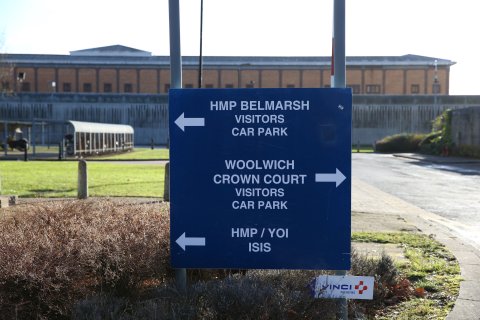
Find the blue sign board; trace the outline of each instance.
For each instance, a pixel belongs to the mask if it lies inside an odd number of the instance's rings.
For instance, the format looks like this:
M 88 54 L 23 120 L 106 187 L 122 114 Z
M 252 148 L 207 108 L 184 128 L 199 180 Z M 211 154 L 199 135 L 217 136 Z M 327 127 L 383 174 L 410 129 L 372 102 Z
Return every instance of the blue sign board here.
M 351 125 L 352 97 L 350 89 L 288 89 L 170 89 L 170 165 L 171 247 L 172 265 L 177 268 L 315 269 L 332 270 L 350 270 L 351 196 Z

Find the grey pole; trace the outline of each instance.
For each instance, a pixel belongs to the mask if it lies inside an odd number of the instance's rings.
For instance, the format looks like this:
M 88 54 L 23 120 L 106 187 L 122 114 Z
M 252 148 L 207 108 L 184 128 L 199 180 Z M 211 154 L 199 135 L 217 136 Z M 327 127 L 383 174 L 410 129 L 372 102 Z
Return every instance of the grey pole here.
M 334 75 L 333 80 L 332 87 L 339 88 L 346 88 L 346 69 L 345 38 L 345 0 L 334 0 L 334 15 L 333 38 L 333 49 Z
M 29 144 L 30 143 L 26 142 L 24 152 L 24 161 L 28 161 L 28 150 Z
M 169 0 L 169 15 L 170 37 L 170 54 L 171 76 L 171 88 L 182 88 L 182 64 L 181 60 L 180 39 L 180 27 L 179 4 L 179 0 Z
M 332 87 L 337 88 L 346 88 L 346 65 L 345 42 L 345 0 L 334 0 L 333 34 L 333 72 Z M 338 304 L 337 315 L 338 319 L 347 320 L 348 318 L 348 305 L 347 300 L 344 298 L 338 300 Z M 346 275 L 346 270 L 337 270 L 335 275 Z
M 5 120 L 4 125 L 4 153 L 6 157 L 8 153 L 8 124 Z
M 36 156 L 36 139 L 37 131 L 35 126 L 36 126 L 35 120 L 32 120 L 32 137 L 30 143 L 32 147 L 32 152 L 33 156 Z
M 201 1 L 200 16 L 200 40 L 199 59 L 199 64 L 198 83 L 198 88 L 202 88 L 203 67 L 203 0 L 199 0 Z
M 77 198 L 80 199 L 87 199 L 88 197 L 88 176 L 87 163 L 84 159 L 80 159 L 78 162 L 78 175 Z
M 169 0 L 169 16 L 170 38 L 170 49 L 171 81 L 171 88 L 182 88 L 182 65 L 181 61 L 180 38 L 180 23 L 179 4 L 179 0 Z M 182 293 L 186 292 L 186 268 L 175 269 L 176 282 L 177 290 Z M 166 178 L 171 176 L 166 172 Z M 170 169 L 167 165 L 165 170 Z
M 164 192 L 163 197 L 164 201 L 170 201 L 169 193 L 170 193 L 169 189 L 170 185 L 170 165 L 168 161 L 165 165 L 165 169 L 164 184 Z

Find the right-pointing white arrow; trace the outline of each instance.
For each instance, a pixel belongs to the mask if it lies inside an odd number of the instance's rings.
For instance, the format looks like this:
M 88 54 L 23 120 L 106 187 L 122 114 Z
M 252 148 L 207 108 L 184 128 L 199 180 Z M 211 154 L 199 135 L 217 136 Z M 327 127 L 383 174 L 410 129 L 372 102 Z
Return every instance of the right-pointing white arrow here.
M 184 232 L 176 241 L 176 242 L 184 251 L 186 250 L 186 246 L 205 246 L 205 238 L 203 237 L 186 237 L 186 233 Z
M 336 187 L 338 187 L 346 178 L 341 171 L 337 168 L 335 174 L 318 174 L 320 173 L 315 174 L 315 181 L 318 182 L 334 182 L 336 183 Z
M 183 131 L 185 131 L 185 127 L 190 126 L 205 126 L 205 119 L 203 118 L 185 118 L 184 113 L 183 113 L 175 120 L 175 124 Z

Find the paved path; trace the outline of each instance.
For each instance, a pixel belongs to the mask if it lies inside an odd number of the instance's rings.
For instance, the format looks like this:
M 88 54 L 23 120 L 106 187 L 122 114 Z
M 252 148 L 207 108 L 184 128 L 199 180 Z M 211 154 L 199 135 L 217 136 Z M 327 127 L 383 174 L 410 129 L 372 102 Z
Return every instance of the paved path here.
M 452 235 L 451 229 L 444 218 L 424 210 L 387 193 L 361 180 L 354 178 L 352 182 L 352 231 L 401 231 L 420 232 L 431 235 L 446 246 L 455 256 L 459 262 L 463 279 L 461 284 L 460 293 L 454 308 L 447 319 L 458 320 L 480 320 L 480 256 L 479 251 Z
M 480 197 L 480 163 L 462 159 L 405 154 L 394 155 L 368 154 L 352 154 L 353 176 L 373 185 L 378 188 L 388 193 L 396 196 L 425 210 L 439 215 L 451 221 L 457 231 L 457 236 L 465 238 L 480 249 Z

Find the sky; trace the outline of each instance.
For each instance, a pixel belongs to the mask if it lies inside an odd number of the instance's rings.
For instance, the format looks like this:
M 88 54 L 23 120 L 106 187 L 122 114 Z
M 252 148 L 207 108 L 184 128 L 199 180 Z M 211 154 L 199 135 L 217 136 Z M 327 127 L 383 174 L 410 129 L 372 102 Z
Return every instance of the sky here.
M 346 0 L 346 56 L 397 56 L 412 54 L 450 60 L 457 63 L 451 67 L 450 80 L 450 95 L 480 94 L 480 85 L 478 79 L 480 75 L 480 42 L 478 35 L 480 28 L 480 0 Z M 151 52 L 155 55 L 169 55 L 169 33 L 168 0 L 0 0 L 0 53 L 69 54 L 70 51 L 119 44 Z M 330 56 L 331 44 L 333 20 L 333 0 L 204 0 L 203 39 L 203 56 Z M 200 37 L 200 0 L 180 0 L 181 38 L 181 55 L 199 55 Z

